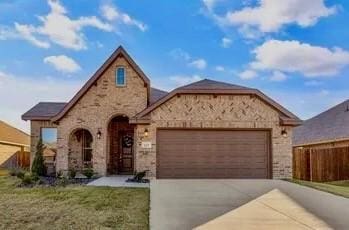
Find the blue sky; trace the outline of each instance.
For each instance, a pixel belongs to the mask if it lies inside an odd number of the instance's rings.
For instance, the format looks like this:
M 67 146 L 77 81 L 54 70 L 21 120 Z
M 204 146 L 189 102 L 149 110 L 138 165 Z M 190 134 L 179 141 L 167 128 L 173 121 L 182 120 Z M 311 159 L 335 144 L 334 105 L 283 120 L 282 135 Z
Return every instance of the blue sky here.
M 151 80 L 153 86 L 166 90 L 170 90 L 180 85 L 206 78 L 258 88 L 303 119 L 309 118 L 348 98 L 349 48 L 349 32 L 347 24 L 349 20 L 349 5 L 348 1 L 318 0 L 286 0 L 282 1 L 270 0 L 245 0 L 239 1 L 217 0 L 175 1 L 146 0 L 142 1 L 100 0 L 91 1 L 83 0 L 44 0 L 1 0 L 0 8 L 0 119 L 25 130 L 29 131 L 29 122 L 21 121 L 20 115 L 40 101 L 68 101 L 106 59 L 119 45 L 123 45 Z

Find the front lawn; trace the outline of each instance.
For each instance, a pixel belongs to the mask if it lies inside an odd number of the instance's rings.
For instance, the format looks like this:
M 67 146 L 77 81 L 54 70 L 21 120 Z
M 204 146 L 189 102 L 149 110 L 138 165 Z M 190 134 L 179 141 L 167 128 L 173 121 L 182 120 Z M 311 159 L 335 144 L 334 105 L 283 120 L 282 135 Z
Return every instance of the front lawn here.
M 348 198 L 349 198 L 349 180 L 343 181 L 326 182 L 322 183 L 306 181 L 300 180 L 296 180 L 294 179 L 289 181 L 302 185 L 310 187 L 323 191 L 331 193 Z
M 20 182 L 16 178 L 7 176 L 0 176 L 0 229 L 148 229 L 149 203 L 149 189 L 137 188 L 117 188 L 97 187 L 77 186 L 55 187 L 19 188 L 15 186 Z

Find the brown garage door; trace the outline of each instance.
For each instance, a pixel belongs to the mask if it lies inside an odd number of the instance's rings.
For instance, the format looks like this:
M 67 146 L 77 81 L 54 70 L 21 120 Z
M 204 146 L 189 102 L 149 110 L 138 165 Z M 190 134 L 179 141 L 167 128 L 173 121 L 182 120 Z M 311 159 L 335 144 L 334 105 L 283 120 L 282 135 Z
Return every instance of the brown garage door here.
M 190 130 L 186 129 L 176 130 L 171 130 L 159 129 L 157 135 L 157 177 L 160 178 L 270 178 L 270 159 L 269 157 L 270 135 L 269 131 L 249 130 Z

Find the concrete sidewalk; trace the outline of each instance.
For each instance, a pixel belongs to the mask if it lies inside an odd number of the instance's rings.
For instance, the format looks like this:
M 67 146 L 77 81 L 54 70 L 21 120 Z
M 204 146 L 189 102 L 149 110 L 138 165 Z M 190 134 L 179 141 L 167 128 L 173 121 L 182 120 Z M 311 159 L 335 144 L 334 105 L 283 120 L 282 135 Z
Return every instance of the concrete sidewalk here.
M 298 230 L 315 229 L 333 229 L 319 218 L 310 213 L 297 203 L 279 190 L 275 189 L 248 203 L 198 227 L 194 230 L 214 230 L 218 229 L 223 230 L 231 230 L 235 226 L 241 229 L 257 230 L 282 229 Z
M 126 179 L 134 177 L 131 175 L 117 175 L 119 176 L 114 176 L 102 177 L 95 180 L 88 184 L 86 185 L 91 186 L 99 186 L 118 187 L 128 187 L 145 188 L 149 188 L 149 183 L 134 183 L 126 182 Z

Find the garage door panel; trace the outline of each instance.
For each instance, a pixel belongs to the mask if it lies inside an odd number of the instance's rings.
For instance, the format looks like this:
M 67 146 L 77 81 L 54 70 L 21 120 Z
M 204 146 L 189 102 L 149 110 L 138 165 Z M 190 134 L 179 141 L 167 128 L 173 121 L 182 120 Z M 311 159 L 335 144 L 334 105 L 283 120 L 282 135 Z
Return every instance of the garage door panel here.
M 269 131 L 243 130 L 245 131 L 227 130 L 187 130 L 158 130 L 157 143 L 157 174 L 158 178 L 268 178 L 269 174 L 269 147 L 270 143 L 269 136 Z

